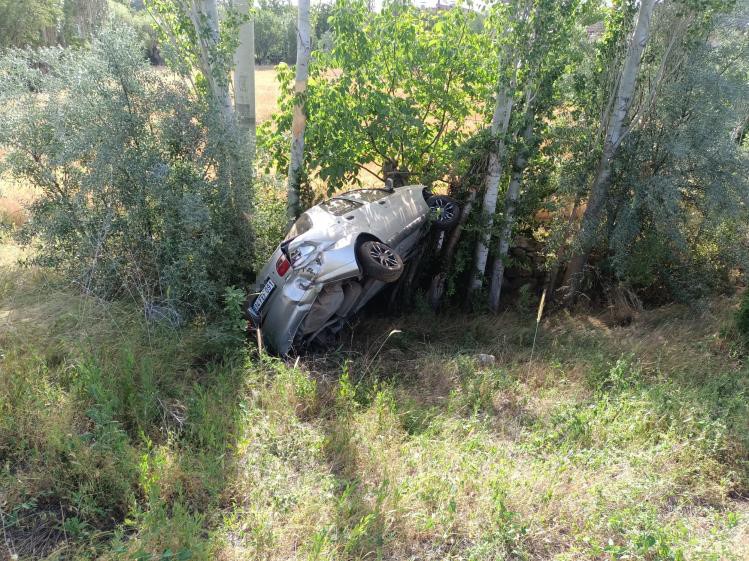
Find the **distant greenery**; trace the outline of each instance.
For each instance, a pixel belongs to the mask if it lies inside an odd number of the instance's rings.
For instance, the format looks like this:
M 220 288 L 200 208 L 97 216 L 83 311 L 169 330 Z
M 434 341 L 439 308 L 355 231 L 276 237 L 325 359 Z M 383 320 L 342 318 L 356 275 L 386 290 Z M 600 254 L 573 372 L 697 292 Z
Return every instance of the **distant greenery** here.
M 108 22 L 113 21 L 127 24 L 137 30 L 145 52 L 154 64 L 161 62 L 155 33 L 151 19 L 144 10 L 145 4 L 139 1 L 117 0 L 0 0 L 0 48 L 9 47 L 50 46 L 54 45 L 73 46 L 82 46 L 91 41 Z
M 0 0 L 0 47 L 14 47 L 32 45 L 40 45 L 48 43 L 45 34 L 56 35 L 55 27 L 62 13 L 60 0 L 26 0 L 20 2 L 16 0 Z
M 289 64 L 294 64 L 296 60 L 297 18 L 297 11 L 295 6 L 283 0 L 261 0 L 255 6 L 254 18 L 255 46 L 256 59 L 259 64 L 277 64 L 283 62 Z M 322 50 L 326 48 L 330 40 L 330 36 L 328 19 L 331 12 L 331 5 L 326 3 L 311 5 L 311 21 L 313 46 Z

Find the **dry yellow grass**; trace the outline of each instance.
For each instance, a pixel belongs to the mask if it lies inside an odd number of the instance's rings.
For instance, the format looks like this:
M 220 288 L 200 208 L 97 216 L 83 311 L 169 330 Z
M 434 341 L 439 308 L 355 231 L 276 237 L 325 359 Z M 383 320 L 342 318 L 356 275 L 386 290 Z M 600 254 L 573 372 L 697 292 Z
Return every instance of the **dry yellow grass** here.
M 275 67 L 269 66 L 256 67 L 255 76 L 256 102 L 256 119 L 259 124 L 267 120 L 275 113 L 278 108 L 277 101 L 279 93 L 279 85 L 276 79 L 276 74 Z
M 35 197 L 34 190 L 29 186 L 6 174 L 0 175 L 0 223 L 8 223 L 18 226 L 23 224 L 27 218 L 25 210 L 25 206 L 32 202 Z M 0 150 L 0 160 L 4 154 Z

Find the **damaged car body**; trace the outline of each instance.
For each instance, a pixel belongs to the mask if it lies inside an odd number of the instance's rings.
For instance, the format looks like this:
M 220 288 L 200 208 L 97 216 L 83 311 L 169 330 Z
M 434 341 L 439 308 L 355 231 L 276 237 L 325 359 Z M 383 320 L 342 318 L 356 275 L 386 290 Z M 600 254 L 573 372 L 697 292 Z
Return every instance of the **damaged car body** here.
M 388 284 L 399 280 L 406 261 L 412 258 L 431 226 L 445 230 L 458 223 L 460 211 L 457 201 L 443 195 L 433 195 L 423 184 L 396 188 L 373 188 L 353 190 L 336 196 L 305 211 L 295 223 L 260 273 L 247 307 L 247 315 L 253 327 L 259 329 L 263 343 L 270 351 L 286 356 L 292 349 L 300 349 L 315 341 L 323 344 L 343 328 L 349 319 Z

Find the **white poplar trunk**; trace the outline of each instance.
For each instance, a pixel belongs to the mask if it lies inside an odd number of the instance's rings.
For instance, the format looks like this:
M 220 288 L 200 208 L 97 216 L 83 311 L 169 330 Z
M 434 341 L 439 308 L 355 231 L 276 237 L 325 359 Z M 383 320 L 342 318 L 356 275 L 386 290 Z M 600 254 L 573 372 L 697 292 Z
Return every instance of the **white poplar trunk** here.
M 492 312 L 497 313 L 499 307 L 506 260 L 515 223 L 515 213 L 524 171 L 527 165 L 529 145 L 532 139 L 534 116 L 531 109 L 527 107 L 525 117 L 527 121 L 522 137 L 523 143 L 519 149 L 515 159 L 511 180 L 505 198 L 504 221 L 498 244 L 498 253 L 493 264 L 489 296 L 489 305 Z
M 213 62 L 215 58 L 214 54 L 219 41 L 219 24 L 216 0 L 192 0 L 189 12 L 190 19 L 196 31 L 197 40 L 199 51 L 199 63 L 201 71 L 206 80 L 219 112 L 225 124 L 229 130 L 234 130 L 234 116 L 229 87 L 228 74 L 226 77 L 224 70 L 215 67 Z
M 570 261 L 565 278 L 565 284 L 569 290 L 568 298 L 574 298 L 579 289 L 583 269 L 594 243 L 608 195 L 613 160 L 626 133 L 626 120 L 631 107 L 641 63 L 642 55 L 650 35 L 650 23 L 654 7 L 655 0 L 641 0 L 637 22 L 622 69 L 611 113 L 608 120 L 603 150 L 593 182 L 578 237 L 579 252 Z
M 304 132 L 306 124 L 304 97 L 307 86 L 309 61 L 311 49 L 310 10 L 310 0 L 299 0 L 298 7 L 297 40 L 297 55 L 295 73 L 295 98 L 292 122 L 292 134 L 287 195 L 287 214 L 290 222 L 296 219 L 300 211 L 300 200 L 299 193 L 304 157 Z
M 470 293 L 481 288 L 488 255 L 494 216 L 498 197 L 499 185 L 503 173 L 505 150 L 505 139 L 508 129 L 513 106 L 516 77 L 513 75 L 508 84 L 500 86 L 497 97 L 491 124 L 491 131 L 492 137 L 497 138 L 489 155 L 486 183 L 482 209 L 482 225 L 485 229 L 476 245 L 474 256 L 474 274 L 471 282 Z M 518 69 L 515 65 L 515 74 Z
M 234 59 L 235 63 L 234 82 L 235 109 L 237 114 L 238 124 L 241 131 L 247 135 L 251 157 L 254 157 L 256 133 L 255 84 L 255 58 L 254 21 L 251 19 L 241 25 L 239 31 L 239 42 Z M 246 15 L 249 11 L 249 0 L 234 0 L 234 6 L 239 14 Z

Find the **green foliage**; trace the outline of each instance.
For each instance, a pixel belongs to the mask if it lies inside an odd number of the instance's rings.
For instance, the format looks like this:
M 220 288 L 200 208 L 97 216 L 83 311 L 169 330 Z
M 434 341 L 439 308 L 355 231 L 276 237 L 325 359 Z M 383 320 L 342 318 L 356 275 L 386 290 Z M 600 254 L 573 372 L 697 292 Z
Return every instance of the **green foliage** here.
M 146 5 L 156 24 L 167 65 L 186 79 L 193 80 L 196 70 L 200 72 L 195 84 L 201 94 L 217 95 L 217 91 L 210 91 L 209 82 L 214 82 L 222 89 L 227 89 L 230 82 L 230 75 L 234 62 L 234 56 L 239 42 L 238 29 L 250 17 L 250 13 L 241 13 L 230 4 L 222 5 L 221 22 L 213 22 L 218 26 L 218 35 L 214 42 L 212 27 L 206 20 L 208 15 L 178 0 L 147 0 Z
M 747 218 L 744 200 L 748 184 L 745 171 L 749 168 L 749 160 L 729 135 L 738 122 L 735 105 L 749 95 L 746 82 L 723 70 L 723 66 L 729 41 L 722 45 L 714 38 L 712 46 L 701 41 L 685 48 L 692 63 L 663 85 L 643 124 L 632 132 L 622 145 L 622 156 L 615 167 L 609 215 L 611 232 L 610 246 L 614 251 L 612 262 L 615 272 L 636 287 L 666 289 L 668 295 L 685 301 L 727 287 L 730 271 L 747 263 L 749 258 L 740 242 Z
M 57 22 L 61 15 L 61 6 L 59 0 L 26 0 L 20 2 L 16 0 L 0 0 L 0 48 L 33 46 L 49 44 L 49 37 L 56 37 L 57 33 L 55 27 Z
M 224 307 L 220 317 L 208 327 L 208 338 L 206 350 L 215 356 L 224 356 L 237 349 L 247 340 L 247 322 L 244 316 L 243 307 L 247 300 L 247 296 L 244 291 L 235 287 L 226 287 L 224 294 Z
M 126 1 L 120 2 L 109 0 L 109 11 L 110 25 L 127 26 L 135 29 L 141 42 L 143 50 L 146 55 L 154 65 L 163 64 L 164 61 L 160 52 L 159 35 L 157 29 L 155 29 L 152 17 L 145 10 L 142 2 L 137 2 L 131 3 Z
M 30 209 L 30 219 L 20 233 L 21 240 L 36 247 L 31 261 L 58 269 L 82 289 L 108 298 L 126 296 L 140 301 L 147 317 L 179 323 L 189 316 L 219 312 L 224 287 L 242 284 L 251 263 L 247 218 L 239 211 L 248 184 L 228 179 L 222 171 L 233 165 L 234 148 L 210 106 L 190 93 L 180 81 L 151 70 L 142 57 L 133 31 L 115 30 L 105 32 L 88 51 L 12 51 L 0 61 L 5 78 L 0 86 L 1 111 L 0 144 L 12 147 L 6 161 L 15 175 L 30 182 L 41 193 Z
M 691 301 L 727 287 L 731 271 L 744 269 L 747 261 L 743 243 L 747 158 L 731 141 L 731 132 L 737 129 L 746 97 L 746 39 L 735 23 L 741 9 L 729 17 L 733 2 L 656 2 L 649 42 L 644 54 L 629 122 L 625 123 L 625 136 L 612 167 L 611 185 L 603 222 L 599 227 L 596 265 L 604 282 L 625 282 L 652 304 L 672 299 Z M 543 151 L 549 163 L 547 204 L 555 221 L 551 228 L 547 253 L 565 256 L 576 223 L 569 210 L 583 203 L 600 157 L 611 100 L 637 6 L 635 2 L 622 1 L 605 8 L 604 32 L 598 40 L 574 42 L 574 64 L 559 81 L 555 96 L 565 100 L 551 117 Z
M 305 134 L 305 166 L 310 180 L 316 176 L 327 182 L 328 191 L 333 191 L 348 183 L 359 183 L 359 173 L 368 173 L 381 179 L 386 171 L 401 171 L 408 181 L 430 183 L 449 172 L 454 150 L 467 136 L 466 119 L 480 110 L 488 95 L 487 65 L 491 62 L 483 55 L 491 50 L 488 36 L 474 32 L 473 25 L 477 15 L 459 8 L 427 14 L 398 2 L 387 3 L 379 13 L 370 13 L 363 1 L 341 1 L 334 6 L 330 20 L 333 42 L 331 52 L 313 53 L 308 90 L 305 94 L 305 108 L 308 118 Z M 288 136 L 290 132 L 294 96 L 291 72 L 283 67 L 279 73 L 281 87 L 280 112 L 261 131 L 261 142 L 268 147 L 277 170 L 288 168 Z
M 258 271 L 265 265 L 285 235 L 288 227 L 288 218 L 286 214 L 286 182 L 281 176 L 261 172 L 255 179 L 254 184 L 251 217 L 252 223 L 258 225 L 253 240 L 253 270 Z
M 742 336 L 743 336 L 749 340 L 749 291 L 747 291 L 742 298 L 740 307 L 736 315 L 736 321 L 737 327 Z

